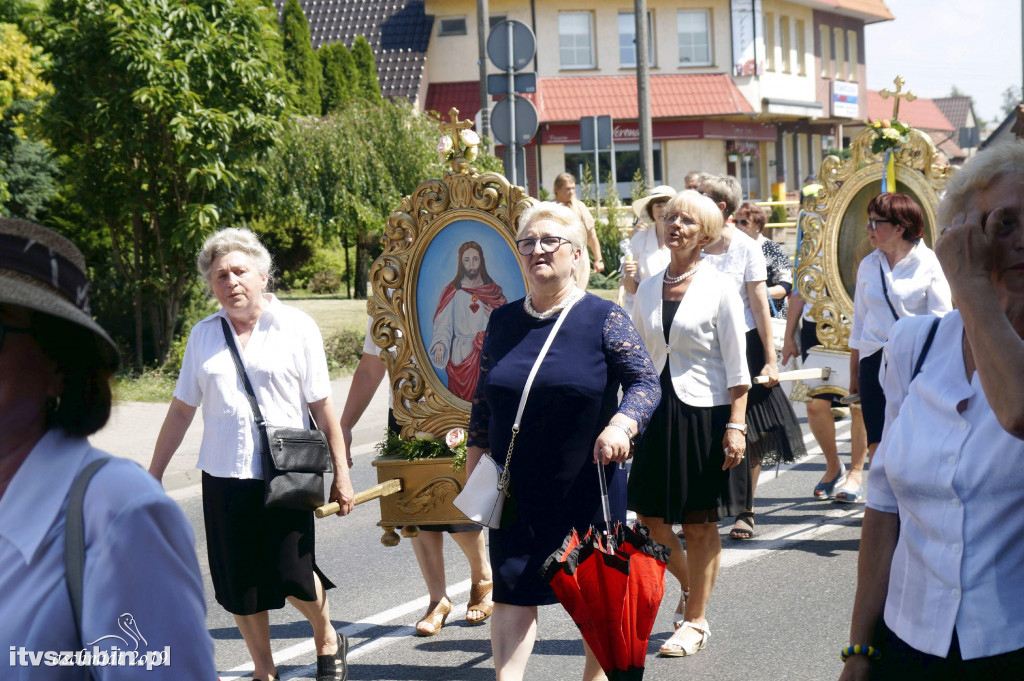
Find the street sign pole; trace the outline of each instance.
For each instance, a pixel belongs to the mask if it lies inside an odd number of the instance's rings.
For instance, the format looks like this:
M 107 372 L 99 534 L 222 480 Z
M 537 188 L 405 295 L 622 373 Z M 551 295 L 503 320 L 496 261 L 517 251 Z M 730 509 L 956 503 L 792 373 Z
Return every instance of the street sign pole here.
M 480 137 L 487 140 L 490 136 L 488 107 L 489 97 L 486 90 L 487 78 L 486 36 L 488 35 L 489 13 L 488 0 L 477 0 L 478 18 L 478 53 L 480 88 Z
M 507 22 L 507 44 L 508 66 L 506 71 L 508 80 L 508 96 L 510 100 L 510 120 L 512 133 L 510 143 L 511 156 L 512 160 L 510 171 L 511 172 L 510 181 L 513 186 L 518 186 L 517 170 L 515 161 L 517 145 L 516 134 L 516 102 L 514 76 L 515 78 L 514 57 L 513 51 L 514 43 L 514 26 L 511 22 Z
M 598 116 L 593 116 L 594 154 L 594 175 L 595 197 L 597 205 L 598 217 L 600 213 L 600 182 L 599 159 L 599 135 Z

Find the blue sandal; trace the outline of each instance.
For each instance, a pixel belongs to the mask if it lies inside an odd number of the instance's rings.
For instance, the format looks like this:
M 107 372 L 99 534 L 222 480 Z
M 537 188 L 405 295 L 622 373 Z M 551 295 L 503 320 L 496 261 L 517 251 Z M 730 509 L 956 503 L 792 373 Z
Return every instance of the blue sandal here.
M 840 487 L 844 484 L 847 478 L 847 473 L 844 465 L 841 461 L 839 472 L 834 479 L 828 482 L 817 483 L 814 488 L 813 498 L 819 500 L 826 500 L 833 497 L 835 488 Z
M 865 492 L 865 486 L 863 482 L 856 490 L 851 490 L 841 489 L 837 491 L 834 497 L 834 501 L 840 503 L 862 503 Z

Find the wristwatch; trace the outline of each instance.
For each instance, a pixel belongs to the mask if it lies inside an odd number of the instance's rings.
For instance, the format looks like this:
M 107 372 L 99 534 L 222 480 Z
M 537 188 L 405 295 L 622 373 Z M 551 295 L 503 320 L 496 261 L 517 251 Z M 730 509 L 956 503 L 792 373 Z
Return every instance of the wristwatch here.
M 728 422 L 725 427 L 728 429 L 732 429 L 740 431 L 744 436 L 747 432 L 747 424 L 741 424 L 730 422 Z

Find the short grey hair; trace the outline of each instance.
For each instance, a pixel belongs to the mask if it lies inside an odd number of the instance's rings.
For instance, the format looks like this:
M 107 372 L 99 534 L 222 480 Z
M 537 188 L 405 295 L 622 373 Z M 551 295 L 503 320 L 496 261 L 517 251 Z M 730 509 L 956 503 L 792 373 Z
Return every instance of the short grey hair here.
M 946 192 L 941 201 L 938 210 L 938 221 L 940 229 L 950 226 L 954 216 L 965 210 L 971 196 L 993 184 L 1002 176 L 1011 175 L 1024 176 L 1024 142 L 1015 140 L 994 145 L 978 153 L 950 178 L 946 185 Z
M 705 175 L 700 182 L 697 191 L 707 196 L 717 203 L 724 203 L 725 207 L 722 211 L 724 219 L 730 217 L 739 207 L 742 200 L 742 188 L 738 179 L 733 176 L 725 176 Z
M 237 251 L 244 253 L 252 259 L 261 275 L 270 277 L 273 264 L 270 254 L 258 237 L 250 230 L 246 228 L 225 228 L 214 233 L 206 239 L 197 257 L 197 265 L 201 275 L 208 285 L 211 283 L 211 268 L 214 260 L 230 252 Z
M 520 216 L 516 239 L 520 239 L 530 226 L 537 221 L 546 220 L 554 223 L 560 226 L 560 236 L 569 240 L 574 249 L 583 248 L 586 240 L 586 230 L 580 218 L 573 209 L 556 202 L 538 202 L 526 209 Z

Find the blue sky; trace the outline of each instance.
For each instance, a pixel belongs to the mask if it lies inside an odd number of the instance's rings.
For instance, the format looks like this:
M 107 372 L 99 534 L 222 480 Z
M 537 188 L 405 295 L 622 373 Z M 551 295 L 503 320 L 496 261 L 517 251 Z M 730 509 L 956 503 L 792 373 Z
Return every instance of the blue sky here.
M 1022 85 L 1021 3 L 1004 0 L 884 0 L 896 20 L 866 26 L 866 51 L 868 87 L 873 90 L 891 87 L 895 75 L 903 75 L 908 88 L 923 97 L 948 96 L 953 85 L 974 98 L 976 116 L 986 120 L 1001 116 L 1001 93 L 1011 85 L 1018 87 Z

